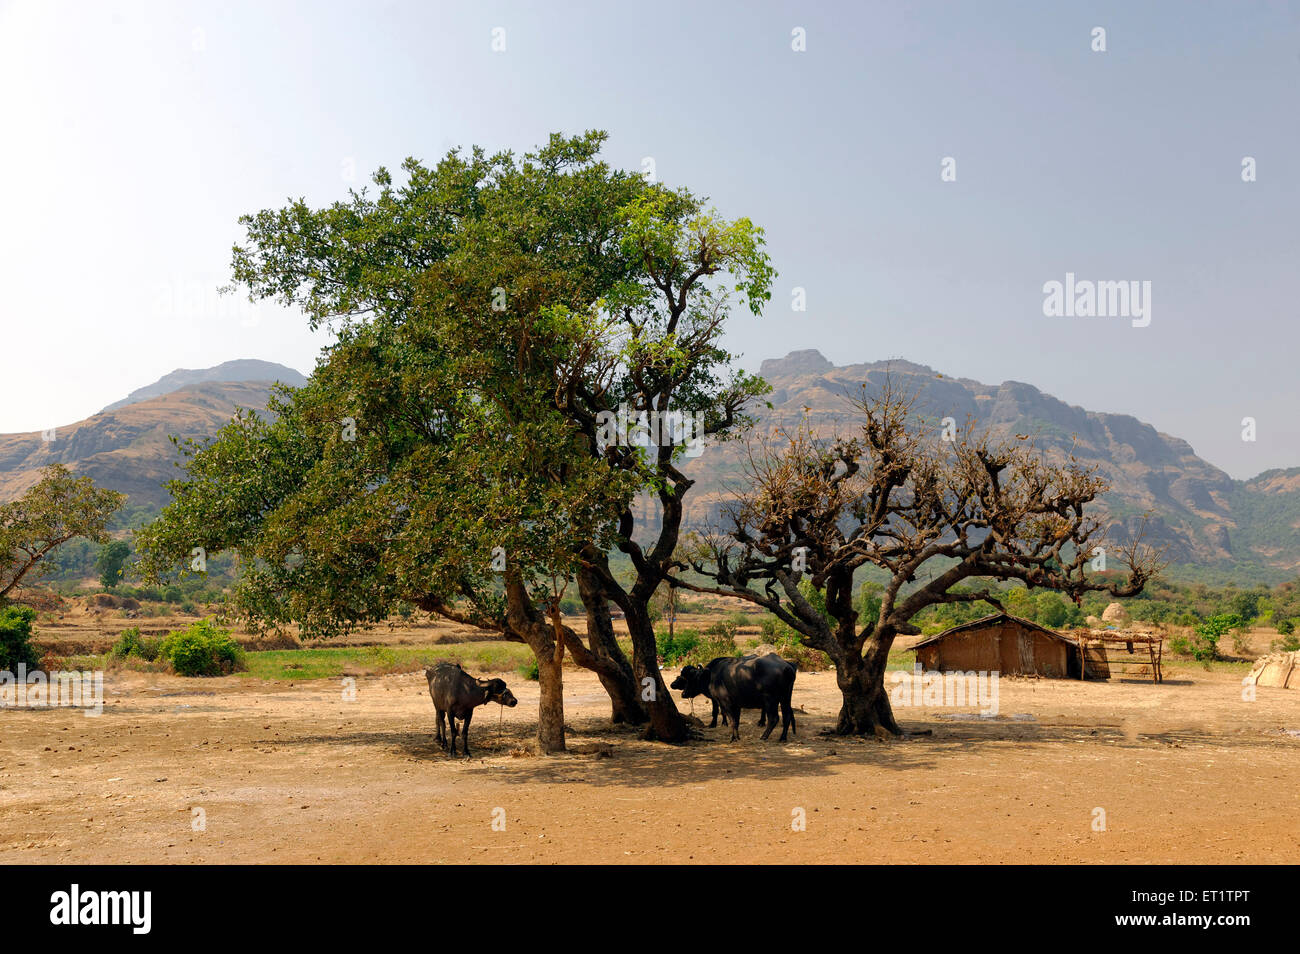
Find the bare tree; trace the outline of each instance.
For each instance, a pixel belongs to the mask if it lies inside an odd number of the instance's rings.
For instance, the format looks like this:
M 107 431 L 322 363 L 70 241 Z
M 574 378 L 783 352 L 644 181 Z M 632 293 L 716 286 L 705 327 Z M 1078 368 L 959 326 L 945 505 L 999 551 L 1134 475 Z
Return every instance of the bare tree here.
M 874 394 L 866 387 L 852 403 L 861 427 L 848 439 L 819 439 L 806 419 L 796 431 L 750 443 L 747 468 L 752 483 L 727 507 L 727 532 L 708 531 L 695 538 L 684 562 L 711 582 L 706 586 L 674 576 L 676 586 L 739 597 L 766 608 L 833 660 L 843 700 L 836 729 L 839 734 L 901 733 L 883 685 L 889 652 L 897 636 L 919 634 L 913 618 L 929 605 L 981 601 L 1002 608 L 993 581 L 1019 580 L 1027 587 L 1057 590 L 1078 603 L 1089 590 L 1131 597 L 1163 566 L 1163 555 L 1143 542 L 1143 533 L 1110 551 L 1124 572 L 1103 577 L 1089 571 L 1105 541 L 1103 526 L 1092 505 L 1107 488 L 1105 480 L 1071 458 L 1064 465 L 1046 462 L 1026 439 L 997 445 L 970 423 L 950 440 L 940 439 L 913 414 L 914 395 L 900 395 L 888 380 Z M 854 572 L 871 564 L 888 574 L 877 615 L 861 621 L 853 599 Z

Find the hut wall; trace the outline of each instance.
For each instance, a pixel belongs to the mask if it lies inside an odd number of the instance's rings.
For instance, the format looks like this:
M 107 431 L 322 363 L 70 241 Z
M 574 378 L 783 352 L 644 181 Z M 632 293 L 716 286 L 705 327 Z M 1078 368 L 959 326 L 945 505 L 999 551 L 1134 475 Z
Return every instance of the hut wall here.
M 1277 659 L 1272 659 L 1255 674 L 1255 684 L 1264 687 L 1286 688 L 1291 687 L 1300 687 L 1300 671 L 1297 671 L 1294 660 L 1288 657 Z
M 1030 674 L 1064 678 L 1070 674 L 1073 649 L 1065 643 L 1040 632 L 1008 622 L 961 632 L 918 650 L 917 657 L 923 668 L 944 671 L 997 671 L 1007 675 Z

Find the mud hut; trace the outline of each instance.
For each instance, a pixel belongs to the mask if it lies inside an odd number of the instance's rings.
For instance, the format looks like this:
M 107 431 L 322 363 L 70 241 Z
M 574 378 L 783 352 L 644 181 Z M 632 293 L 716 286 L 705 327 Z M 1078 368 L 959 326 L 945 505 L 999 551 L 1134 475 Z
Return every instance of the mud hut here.
M 918 661 L 925 670 L 999 672 L 1004 675 L 1035 675 L 1054 678 L 1080 678 L 1079 646 L 1076 641 L 1028 620 L 1000 613 L 956 626 L 920 642 L 914 647 Z M 1088 661 L 1088 676 L 1102 676 L 1091 655 Z
M 1275 653 L 1259 658 L 1253 666 L 1249 677 L 1256 686 L 1287 688 L 1300 688 L 1300 651 Z

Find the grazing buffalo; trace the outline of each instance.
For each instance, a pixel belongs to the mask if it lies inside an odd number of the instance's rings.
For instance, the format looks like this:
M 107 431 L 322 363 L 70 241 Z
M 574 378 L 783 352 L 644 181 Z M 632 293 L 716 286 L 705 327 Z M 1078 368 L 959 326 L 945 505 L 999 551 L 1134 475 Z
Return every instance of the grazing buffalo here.
M 731 741 L 737 740 L 740 713 L 743 708 L 760 708 L 767 727 L 760 738 L 767 739 L 776 725 L 778 706 L 782 715 L 782 741 L 786 740 L 788 731 L 796 730 L 791 701 L 796 668 L 775 654 L 761 656 L 723 657 L 712 660 L 704 667 L 686 666 L 670 688 L 682 689 L 683 699 L 701 695 L 711 699 L 715 707 L 715 725 L 717 709 L 730 718 L 732 731 Z
M 468 732 L 474 708 L 489 702 L 495 702 L 510 707 L 517 705 L 517 700 L 501 679 L 476 679 L 457 664 L 441 662 L 425 670 L 431 698 L 435 707 L 437 722 L 437 741 L 445 748 L 449 748 L 449 756 L 454 757 L 456 750 L 456 718 L 463 719 L 462 733 L 464 754 L 469 757 Z M 444 714 L 450 722 L 450 739 L 444 731 Z
M 708 727 L 717 727 L 719 715 L 719 703 L 712 697 L 709 685 L 711 667 L 735 657 L 718 657 L 705 666 L 686 665 L 670 685 L 671 689 L 683 690 L 683 697 L 688 699 L 698 695 L 711 701 L 711 720 Z M 764 726 L 766 718 L 766 712 L 760 709 L 760 715 L 757 725 Z M 729 723 L 727 712 L 722 712 L 722 723 L 725 727 Z

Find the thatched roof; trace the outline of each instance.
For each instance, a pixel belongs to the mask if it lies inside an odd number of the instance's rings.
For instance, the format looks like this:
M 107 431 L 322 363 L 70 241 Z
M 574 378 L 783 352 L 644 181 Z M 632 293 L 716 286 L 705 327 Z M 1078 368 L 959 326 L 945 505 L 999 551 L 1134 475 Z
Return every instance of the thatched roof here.
M 931 645 L 961 632 L 1000 625 L 1006 622 L 1014 622 L 1032 630 L 1036 630 L 1073 648 L 1077 648 L 1077 641 L 1031 621 L 1005 613 L 996 613 L 982 618 L 955 626 L 924 640 L 911 648 L 915 650 Z
M 1268 654 L 1255 662 L 1248 677 L 1254 684 L 1267 687 L 1292 688 L 1300 688 L 1300 651 Z

